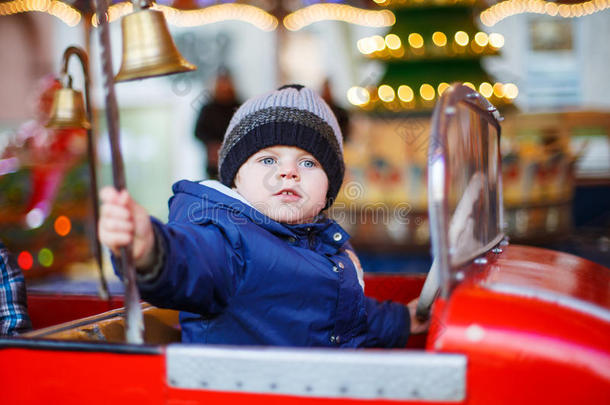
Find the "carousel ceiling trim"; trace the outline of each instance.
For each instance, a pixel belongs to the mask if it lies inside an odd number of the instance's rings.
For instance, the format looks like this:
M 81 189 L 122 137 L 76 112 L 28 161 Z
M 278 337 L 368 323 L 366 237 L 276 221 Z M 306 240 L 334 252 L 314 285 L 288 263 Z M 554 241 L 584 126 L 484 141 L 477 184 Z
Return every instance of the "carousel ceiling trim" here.
M 610 0 L 592 0 L 580 3 L 570 4 L 562 4 L 541 0 L 505 0 L 494 5 L 481 12 L 480 19 L 483 24 L 490 27 L 510 16 L 527 13 L 545 14 L 551 16 L 555 16 L 567 18 L 574 18 L 588 15 L 610 8 Z
M 296 31 L 316 22 L 324 21 L 328 20 L 341 21 L 353 24 L 370 27 L 385 27 L 394 25 L 396 21 L 395 14 L 388 10 L 367 10 L 347 5 L 326 3 L 324 4 L 317 4 L 299 9 L 287 15 L 283 21 L 284 26 L 289 30 Z
M 31 12 L 42 12 L 53 16 L 59 19 L 67 25 L 72 27 L 77 25 L 81 19 L 81 13 L 70 5 L 60 1 L 50 0 L 12 0 L 14 1 L 2 2 L 0 4 L 0 16 L 6 16 L 20 13 Z
M 154 3 L 150 8 L 154 10 L 158 10 L 163 12 L 168 23 L 175 26 L 186 27 L 202 26 L 213 23 L 232 20 L 246 22 L 264 31 L 272 31 L 278 26 L 278 21 L 276 17 L 262 9 L 258 7 L 244 4 L 230 3 L 215 5 L 199 9 L 189 10 L 183 10 L 168 6 L 161 5 Z M 133 4 L 130 2 L 122 2 L 112 5 L 108 10 L 109 22 L 117 20 L 133 11 Z M 91 19 L 93 26 L 98 26 L 97 14 L 94 14 Z

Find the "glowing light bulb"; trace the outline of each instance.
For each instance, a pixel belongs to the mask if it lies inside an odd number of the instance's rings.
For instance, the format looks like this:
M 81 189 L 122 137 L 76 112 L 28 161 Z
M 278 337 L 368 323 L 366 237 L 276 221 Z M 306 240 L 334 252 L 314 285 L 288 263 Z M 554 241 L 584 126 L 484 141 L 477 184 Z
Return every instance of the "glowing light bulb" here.
M 558 12 L 558 8 L 557 4 L 550 2 L 545 4 L 545 11 L 548 15 L 552 16 L 556 16 Z
M 457 31 L 454 37 L 456 43 L 461 46 L 465 46 L 467 45 L 469 41 L 469 37 L 467 33 L 463 31 Z
M 476 44 L 482 47 L 484 47 L 489 43 L 489 39 L 487 34 L 483 32 L 479 32 L 474 36 L 474 40 Z
M 373 42 L 375 51 L 382 51 L 385 47 L 385 43 L 384 38 L 378 35 L 374 35 L 376 36 L 371 37 L 371 39 Z
M 479 85 L 479 91 L 484 97 L 488 98 L 492 96 L 493 92 L 493 87 L 490 83 L 486 82 L 484 82 Z
M 489 35 L 489 44 L 493 47 L 498 49 L 503 47 L 505 42 L 503 35 L 502 35 L 498 33 L 493 33 Z
M 470 82 L 463 82 L 463 85 L 468 87 L 476 91 L 476 89 L 474 85 Z
M 441 82 L 438 86 L 437 89 L 439 96 L 443 94 L 450 86 L 449 84 L 445 82 Z
M 500 84 L 499 82 L 493 85 L 493 92 L 496 97 L 500 98 L 504 97 L 504 87 L 501 82 Z
M 383 84 L 385 85 L 381 85 L 378 89 L 378 95 L 381 100 L 385 102 L 392 102 L 395 98 L 395 93 L 393 89 L 388 85 Z
M 412 89 L 408 86 L 406 85 L 402 85 L 398 88 L 397 92 L 399 99 L 404 102 L 409 102 L 413 101 L 414 97 L 414 93 Z
M 370 38 L 363 38 L 358 41 L 357 42 L 357 47 L 360 52 L 365 55 L 370 54 L 375 51 L 374 46 Z
M 439 31 L 437 31 L 433 33 L 432 38 L 434 44 L 439 47 L 445 46 L 447 43 L 447 38 L 445 34 Z
M 399 37 L 397 35 L 393 34 L 388 34 L 385 38 L 385 42 L 388 48 L 394 50 L 398 50 L 401 46 L 401 41 Z
M 417 49 L 422 47 L 424 43 L 423 38 L 420 34 L 416 33 L 410 33 L 408 37 L 408 42 L 410 46 Z
M 358 86 L 354 86 L 348 90 L 347 95 L 348 101 L 352 104 L 358 106 L 366 105 L 370 100 L 370 95 L 368 91 L 364 88 Z
M 504 86 L 504 94 L 506 98 L 511 99 L 511 100 L 516 98 L 517 97 L 519 92 L 517 87 L 515 84 L 511 83 L 506 83 Z
M 420 91 L 420 96 L 425 100 L 429 101 L 434 99 L 435 97 L 435 89 L 429 84 L 425 83 L 420 86 L 419 93 Z

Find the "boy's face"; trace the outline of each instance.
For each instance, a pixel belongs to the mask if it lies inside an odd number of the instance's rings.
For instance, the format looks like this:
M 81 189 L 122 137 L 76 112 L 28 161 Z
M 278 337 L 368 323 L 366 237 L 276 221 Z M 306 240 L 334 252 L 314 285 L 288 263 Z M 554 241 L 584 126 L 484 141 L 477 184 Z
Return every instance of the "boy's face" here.
M 235 178 L 235 189 L 240 194 L 257 209 L 269 217 L 278 222 L 293 224 L 312 222 L 326 204 L 326 197 L 328 189 L 328 179 L 320 163 L 309 153 L 299 148 L 291 146 L 274 146 L 260 150 L 249 158 L 239 169 Z

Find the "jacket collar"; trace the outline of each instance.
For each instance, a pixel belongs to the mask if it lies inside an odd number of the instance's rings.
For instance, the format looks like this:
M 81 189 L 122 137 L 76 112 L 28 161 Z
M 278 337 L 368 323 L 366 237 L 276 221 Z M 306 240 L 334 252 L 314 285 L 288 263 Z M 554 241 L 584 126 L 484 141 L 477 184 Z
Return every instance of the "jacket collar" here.
M 229 210 L 234 214 L 243 215 L 266 230 L 284 238 L 306 239 L 310 238 L 312 234 L 318 237 L 325 244 L 337 249 L 343 246 L 349 239 L 349 234 L 334 221 L 320 214 L 314 223 L 289 225 L 277 222 L 262 213 L 255 208 L 242 196 L 234 190 L 215 180 L 207 180 L 199 183 L 186 180 L 182 180 L 174 184 L 172 188 L 174 193 L 169 202 L 170 208 L 169 221 L 179 219 L 183 221 L 196 222 L 198 218 L 202 218 L 208 210 L 221 208 Z

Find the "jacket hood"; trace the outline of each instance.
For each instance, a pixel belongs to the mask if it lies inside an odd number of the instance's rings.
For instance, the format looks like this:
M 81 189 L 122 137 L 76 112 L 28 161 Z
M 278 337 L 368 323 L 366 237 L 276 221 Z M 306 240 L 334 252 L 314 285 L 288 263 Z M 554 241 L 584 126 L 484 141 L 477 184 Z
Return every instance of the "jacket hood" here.
M 349 239 L 349 235 L 334 221 L 320 213 L 317 222 L 292 225 L 279 223 L 257 210 L 242 196 L 234 190 L 215 180 L 209 180 L 198 182 L 182 180 L 175 183 L 172 188 L 174 194 L 169 201 L 169 221 L 198 223 L 208 219 L 217 217 L 216 210 L 222 210 L 229 213 L 229 218 L 233 218 L 237 222 L 242 222 L 246 218 L 272 233 L 290 237 L 305 237 L 312 233 L 316 234 L 336 247 L 340 247 Z

